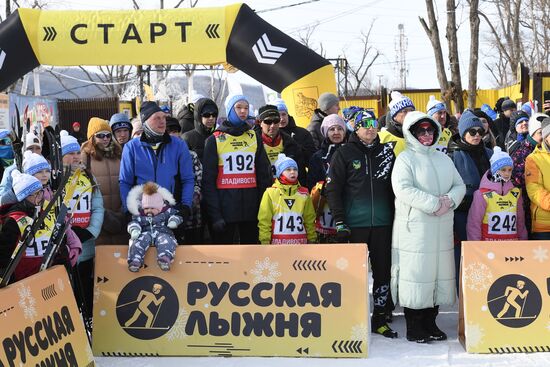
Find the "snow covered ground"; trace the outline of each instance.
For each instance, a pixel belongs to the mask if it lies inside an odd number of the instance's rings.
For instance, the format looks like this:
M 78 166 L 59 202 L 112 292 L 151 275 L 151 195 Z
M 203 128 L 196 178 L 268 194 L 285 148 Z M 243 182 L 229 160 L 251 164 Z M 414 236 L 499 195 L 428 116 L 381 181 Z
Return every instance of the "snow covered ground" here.
M 195 366 L 204 367 L 301 367 L 326 367 L 330 366 L 361 367 L 375 366 L 380 367 L 403 366 L 407 367 L 470 366 L 519 366 L 524 367 L 541 366 L 550 367 L 550 353 L 491 355 L 466 353 L 464 349 L 457 339 L 457 328 L 458 312 L 456 307 L 442 309 L 438 318 L 438 326 L 449 335 L 449 340 L 442 342 L 431 342 L 428 346 L 409 342 L 405 338 L 405 321 L 401 310 L 397 309 L 398 316 L 394 318 L 392 326 L 399 334 L 399 338 L 392 340 L 376 335 L 371 335 L 369 350 L 369 357 L 365 359 L 338 359 L 288 358 L 277 358 L 235 357 L 229 358 L 195 357 L 128 358 L 96 357 L 97 365 L 103 367 L 134 367 L 155 366 L 170 367 L 183 366 L 190 367 Z

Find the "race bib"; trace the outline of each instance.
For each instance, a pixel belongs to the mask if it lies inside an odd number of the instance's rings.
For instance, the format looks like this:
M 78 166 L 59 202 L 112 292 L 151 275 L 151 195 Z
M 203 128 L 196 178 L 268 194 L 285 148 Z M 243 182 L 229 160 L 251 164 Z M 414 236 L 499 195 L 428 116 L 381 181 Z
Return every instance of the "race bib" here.
M 307 239 L 303 217 L 299 214 L 295 212 L 284 212 L 278 214 L 273 217 L 272 240 L 272 244 L 307 244 Z
M 517 233 L 517 218 L 515 213 L 509 212 L 488 212 L 488 233 L 494 235 L 508 235 Z

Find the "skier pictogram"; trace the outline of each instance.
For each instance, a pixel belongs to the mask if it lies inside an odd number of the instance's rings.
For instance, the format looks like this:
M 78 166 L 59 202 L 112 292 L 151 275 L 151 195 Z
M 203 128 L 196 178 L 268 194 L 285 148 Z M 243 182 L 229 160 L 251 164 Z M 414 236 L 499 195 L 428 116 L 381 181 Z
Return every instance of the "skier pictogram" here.
M 159 327 L 155 327 L 154 323 L 165 299 L 165 296 L 157 297 L 163 289 L 162 285 L 157 283 L 153 285 L 152 292 L 141 290 L 136 300 L 119 306 L 117 307 L 129 306 L 127 305 L 138 303 L 137 307 L 132 317 L 124 323 L 123 329 L 124 328 L 155 329 L 159 329 Z M 132 326 L 142 314 L 147 318 L 144 326 Z M 148 307 L 152 304 L 157 307 L 154 315 Z M 167 329 L 170 327 L 160 327 L 160 329 Z
M 525 286 L 525 282 L 521 280 L 518 280 L 516 286 L 517 287 L 511 286 L 506 287 L 505 294 L 499 297 L 489 301 L 490 302 L 494 301 L 498 299 L 506 297 L 506 301 L 502 309 L 497 315 L 497 319 L 500 319 L 504 318 L 511 306 L 514 310 L 515 308 L 514 318 L 521 318 L 523 309 L 529 293 L 528 289 L 522 292 L 522 290 Z M 521 307 L 516 300 L 519 298 L 523 301 Z M 527 318 L 535 318 L 533 316 Z M 511 316 L 506 318 L 512 318 Z

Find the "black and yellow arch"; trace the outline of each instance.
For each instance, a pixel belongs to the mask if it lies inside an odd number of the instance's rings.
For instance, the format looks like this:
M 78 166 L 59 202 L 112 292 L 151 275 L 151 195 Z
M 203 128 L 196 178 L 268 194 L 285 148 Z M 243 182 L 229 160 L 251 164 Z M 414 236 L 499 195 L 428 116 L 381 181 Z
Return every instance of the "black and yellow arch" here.
M 306 124 L 319 94 L 336 90 L 333 68 L 328 61 L 263 20 L 246 4 L 236 4 L 224 7 L 158 10 L 116 11 L 45 11 L 31 9 L 19 9 L 0 25 L 0 90 L 4 89 L 23 75 L 41 64 L 52 65 L 129 65 L 169 64 L 229 64 L 241 70 L 265 85 L 281 93 L 299 124 Z

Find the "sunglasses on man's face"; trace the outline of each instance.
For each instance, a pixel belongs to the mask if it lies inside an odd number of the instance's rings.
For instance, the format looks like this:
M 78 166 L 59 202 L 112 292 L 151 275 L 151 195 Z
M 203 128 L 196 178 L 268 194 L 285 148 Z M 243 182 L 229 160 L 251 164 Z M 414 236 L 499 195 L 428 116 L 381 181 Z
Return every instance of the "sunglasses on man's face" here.
M 201 117 L 205 118 L 209 118 L 213 117 L 216 118 L 217 116 L 217 114 L 211 113 L 205 113 L 201 114 Z
M 105 138 L 109 139 L 113 136 L 112 135 L 111 133 L 97 133 L 99 134 L 95 134 L 95 137 L 99 139 L 107 139 Z
M 468 130 L 467 129 L 468 134 L 473 137 L 477 135 L 483 136 L 483 130 L 481 129 L 476 128 L 472 128 Z
M 268 119 L 261 121 L 267 125 L 278 124 L 280 123 L 280 119 Z

